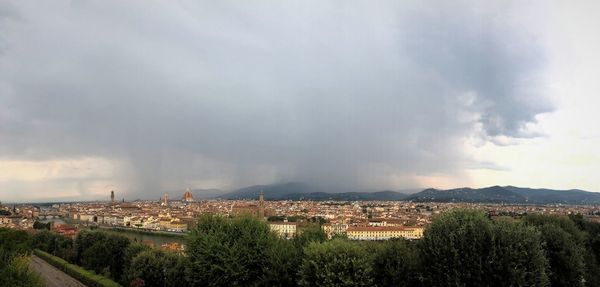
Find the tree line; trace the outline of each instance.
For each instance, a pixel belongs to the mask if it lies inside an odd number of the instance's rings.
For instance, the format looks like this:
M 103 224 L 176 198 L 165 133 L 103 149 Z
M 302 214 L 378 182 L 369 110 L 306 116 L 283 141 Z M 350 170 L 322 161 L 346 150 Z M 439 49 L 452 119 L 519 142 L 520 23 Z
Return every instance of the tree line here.
M 271 232 L 267 223 L 246 217 L 231 218 L 209 215 L 200 216 L 197 224 L 187 236 L 185 255 L 154 249 L 129 240 L 122 236 L 99 231 L 83 231 L 73 240 L 45 231 L 37 233 L 31 241 L 34 246 L 119 282 L 125 286 L 600 286 L 600 224 L 587 221 L 580 215 L 567 217 L 530 215 L 517 219 L 508 218 L 490 219 L 484 212 L 471 210 L 455 210 L 438 215 L 426 230 L 422 239 L 411 241 L 402 239 L 374 242 L 352 241 L 341 237 L 328 240 L 318 225 L 307 229 L 292 240 L 281 239 Z
M 36 274 L 31 271 L 29 267 L 29 259 L 32 249 L 32 238 L 27 232 L 23 231 L 4 228 L 0 228 L 0 286 L 40 287 L 44 286 L 42 279 Z

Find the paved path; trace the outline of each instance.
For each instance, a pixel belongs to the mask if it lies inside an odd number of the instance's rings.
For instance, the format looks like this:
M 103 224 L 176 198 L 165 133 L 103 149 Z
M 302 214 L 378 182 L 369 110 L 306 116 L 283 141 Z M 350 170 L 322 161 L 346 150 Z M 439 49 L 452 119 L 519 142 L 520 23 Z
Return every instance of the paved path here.
M 32 254 L 31 258 L 30 265 L 34 271 L 41 275 L 45 282 L 45 287 L 87 287 L 85 285 L 75 279 L 71 277 L 67 274 L 56 268 L 40 258 Z

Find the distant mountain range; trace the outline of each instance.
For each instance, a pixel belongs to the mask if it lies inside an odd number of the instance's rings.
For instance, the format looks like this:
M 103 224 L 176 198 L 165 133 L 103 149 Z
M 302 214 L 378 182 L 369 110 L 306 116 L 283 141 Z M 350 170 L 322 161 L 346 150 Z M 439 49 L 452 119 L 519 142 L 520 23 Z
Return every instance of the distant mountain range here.
M 204 199 L 211 199 L 222 195 L 228 192 L 218 189 L 194 189 L 190 191 L 195 199 L 199 200 Z
M 294 183 L 287 183 L 267 185 L 258 185 L 242 188 L 222 195 L 217 198 L 230 199 L 256 199 L 260 191 L 263 191 L 266 199 L 273 200 L 345 200 L 349 201 L 360 200 L 401 200 L 409 194 L 418 190 L 411 190 L 399 192 L 395 191 L 359 192 L 341 192 L 337 191 L 331 192 L 327 192 L 321 188 L 306 184 L 292 182 Z
M 600 204 L 600 193 L 591 192 L 580 190 L 563 190 L 541 189 L 523 188 L 511 186 L 494 186 L 479 189 L 465 188 L 451 189 L 447 190 L 427 189 L 415 194 L 406 197 L 405 200 L 428 202 L 466 202 L 517 203 L 544 204 Z
M 443 190 L 430 188 L 421 191 L 415 190 L 364 192 L 327 192 L 317 187 L 302 183 L 283 183 L 279 184 L 250 186 L 227 193 L 217 195 L 216 198 L 229 199 L 257 199 L 260 191 L 264 192 L 266 200 L 334 200 L 347 201 L 370 200 L 382 200 L 386 201 L 401 200 L 420 202 L 443 202 L 498 203 L 563 204 L 600 204 L 600 193 L 590 192 L 576 189 L 570 190 L 535 189 L 510 186 L 495 186 L 483 188 L 462 188 Z

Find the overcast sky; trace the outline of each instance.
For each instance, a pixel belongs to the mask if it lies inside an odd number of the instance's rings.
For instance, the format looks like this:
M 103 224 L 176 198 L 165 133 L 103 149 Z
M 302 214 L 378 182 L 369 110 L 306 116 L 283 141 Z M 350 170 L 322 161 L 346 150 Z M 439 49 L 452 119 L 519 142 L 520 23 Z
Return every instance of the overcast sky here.
M 563 189 L 578 188 L 600 192 L 600 52 L 600 1 L 308 1 L 0 1 L 0 201 L 81 200 L 107 199 L 113 189 L 119 198 L 156 198 L 166 191 L 217 188 L 228 190 L 247 185 L 294 181 L 317 185 L 332 190 L 479 187 L 499 184 Z

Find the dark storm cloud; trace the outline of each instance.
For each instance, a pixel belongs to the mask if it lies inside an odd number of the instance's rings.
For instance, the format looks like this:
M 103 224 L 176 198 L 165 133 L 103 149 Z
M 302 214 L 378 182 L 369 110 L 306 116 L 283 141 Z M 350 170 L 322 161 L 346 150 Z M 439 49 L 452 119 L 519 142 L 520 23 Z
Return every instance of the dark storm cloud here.
M 515 137 L 527 136 L 524 126 L 551 107 L 540 92 L 536 77 L 543 63 L 541 50 L 523 29 L 515 29 L 514 10 L 509 4 L 494 7 L 476 2 L 450 5 L 442 1 L 405 3 L 385 2 L 288 2 L 272 1 L 248 4 L 228 1 L 164 3 L 105 1 L 87 1 L 42 3 L 21 1 L 0 7 L 0 31 L 6 48 L 0 59 L 0 156 L 4 158 L 50 159 L 91 155 L 130 161 L 137 176 L 133 181 L 136 191 L 185 186 L 196 179 L 227 178 L 231 186 L 254 183 L 260 179 L 305 181 L 331 186 L 389 186 L 387 176 L 394 175 L 405 186 L 415 185 L 414 175 L 459 174 L 463 168 L 476 165 L 462 151 L 462 141 L 480 129 L 484 137 L 506 136 Z M 7 19 L 7 10 L 20 20 Z

